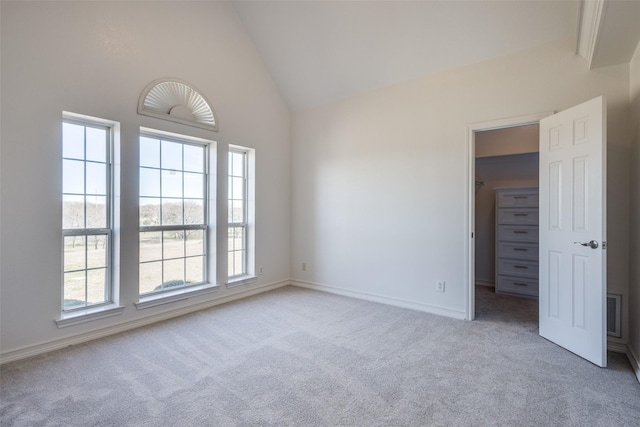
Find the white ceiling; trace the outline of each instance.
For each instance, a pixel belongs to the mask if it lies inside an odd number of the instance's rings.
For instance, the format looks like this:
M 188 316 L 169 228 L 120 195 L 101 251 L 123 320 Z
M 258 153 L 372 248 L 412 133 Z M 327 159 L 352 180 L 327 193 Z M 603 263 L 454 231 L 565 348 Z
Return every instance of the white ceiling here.
M 447 70 L 530 48 L 567 36 L 576 36 L 577 1 L 490 1 L 482 0 L 460 1 L 276 1 L 234 1 L 233 6 L 257 48 L 290 109 L 295 111 L 316 106 L 414 78 Z
M 294 111 L 306 109 L 393 84 L 520 51 L 569 36 L 575 44 L 578 34 L 578 17 L 582 20 L 580 37 L 587 35 L 594 48 L 588 65 L 594 68 L 629 62 L 640 38 L 640 0 L 587 0 L 589 9 L 602 9 L 602 20 L 594 20 L 580 12 L 581 0 L 386 0 L 353 0 L 349 1 L 309 0 L 278 1 L 274 0 L 231 0 L 236 12 L 259 52 L 290 109 Z

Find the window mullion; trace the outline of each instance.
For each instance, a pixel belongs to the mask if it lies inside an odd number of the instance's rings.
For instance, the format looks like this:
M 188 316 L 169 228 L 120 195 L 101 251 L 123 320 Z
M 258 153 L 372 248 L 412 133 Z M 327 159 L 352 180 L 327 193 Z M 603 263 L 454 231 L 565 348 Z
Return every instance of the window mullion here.
M 161 239 L 161 281 L 160 285 L 161 285 L 166 282 L 165 281 L 165 235 L 164 231 L 160 231 Z
M 112 227 L 112 205 L 113 183 L 112 169 L 111 146 L 110 142 L 111 138 L 111 133 L 107 133 L 105 136 L 106 153 L 105 154 L 107 175 L 106 188 L 106 204 L 107 202 L 106 211 L 106 224 L 108 227 Z
M 83 129 L 83 137 L 84 135 L 83 144 L 84 148 L 83 169 L 83 179 L 84 177 L 83 186 L 83 228 L 86 229 L 87 225 L 87 155 L 87 132 L 86 125 Z M 84 244 L 83 243 L 84 251 L 84 306 L 88 305 L 88 269 L 87 271 L 88 263 L 88 240 L 87 235 L 83 236 Z
M 242 250 L 242 254 L 243 272 L 246 273 L 248 272 L 248 229 L 247 225 L 248 221 L 248 210 L 247 206 L 248 200 L 248 154 L 246 151 L 243 155 L 243 229 Z
M 96 228 L 92 229 L 62 229 L 63 236 L 71 236 L 92 235 L 107 235 L 111 233 L 111 229 L 107 228 Z
M 86 235 L 83 237 L 84 241 L 84 276 L 85 276 L 84 281 L 84 292 L 85 306 L 88 305 L 88 249 L 88 238 Z M 86 222 L 86 217 L 85 219 L 85 224 Z
M 139 229 L 140 232 L 166 231 L 194 230 L 206 230 L 206 224 L 188 224 L 183 226 L 179 225 L 154 226 L 140 226 Z
M 160 206 L 159 204 L 160 212 L 160 225 L 164 225 L 164 220 L 163 197 L 163 175 L 162 177 L 163 170 L 162 165 L 163 167 L 162 161 L 163 155 L 162 140 L 159 140 L 159 177 L 160 181 L 159 186 L 159 192 L 160 190 L 159 196 Z
M 83 129 L 83 138 L 84 136 L 83 145 L 84 149 L 83 166 L 83 179 L 84 177 L 83 184 L 83 227 L 81 227 L 86 229 L 87 223 L 87 197 L 86 199 L 87 191 L 87 158 L 86 160 L 87 152 L 87 146 L 86 137 L 87 139 L 86 130 L 86 125 Z
M 182 279 L 183 283 L 186 283 L 186 262 L 187 256 L 186 239 L 187 233 L 184 227 L 185 223 L 186 225 L 185 218 L 186 211 L 185 210 L 185 164 L 184 160 L 185 152 L 184 145 L 182 145 L 181 150 L 182 154 L 181 169 L 181 184 L 181 193 L 182 201 L 181 199 L 182 219 L 182 241 L 181 243 L 183 251 L 182 266 Z

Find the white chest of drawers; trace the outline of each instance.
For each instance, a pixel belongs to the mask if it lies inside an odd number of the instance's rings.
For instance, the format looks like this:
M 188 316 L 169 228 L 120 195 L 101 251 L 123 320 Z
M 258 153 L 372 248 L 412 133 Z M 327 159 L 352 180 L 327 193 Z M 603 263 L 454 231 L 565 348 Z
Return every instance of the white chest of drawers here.
M 539 194 L 538 187 L 503 187 L 495 189 L 496 193 L 496 276 L 495 285 L 496 293 L 516 295 L 534 298 L 538 298 L 538 206 Z

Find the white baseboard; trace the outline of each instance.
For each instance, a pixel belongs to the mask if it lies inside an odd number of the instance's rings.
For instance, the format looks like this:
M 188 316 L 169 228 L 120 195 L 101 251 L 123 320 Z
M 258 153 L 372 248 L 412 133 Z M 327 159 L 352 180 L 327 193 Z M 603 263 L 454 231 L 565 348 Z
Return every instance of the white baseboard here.
M 628 350 L 628 346 L 626 344 L 609 340 L 607 342 L 607 350 L 610 351 L 618 353 L 627 354 Z
M 633 349 L 629 346 L 627 344 L 627 356 L 638 381 L 640 382 L 640 359 Z
M 625 354 L 630 362 L 632 369 L 639 383 L 640 381 L 640 360 L 631 347 L 627 344 L 622 343 L 608 340 L 607 345 L 607 350 L 619 353 Z
M 86 333 L 25 347 L 0 354 L 0 365 L 15 361 L 112 335 L 158 322 L 216 306 L 289 285 L 376 302 L 453 318 L 461 320 L 465 320 L 465 312 L 384 296 L 298 280 L 285 280 L 251 288 L 210 300 L 179 308 L 174 310 L 119 324 Z M 640 383 L 640 359 L 631 347 L 623 343 L 608 341 L 607 346 L 608 350 L 626 354 L 637 378 Z
M 477 279 L 476 277 L 475 284 L 477 285 L 491 287 L 495 287 L 495 282 L 492 280 L 487 280 Z
M 290 284 L 290 280 L 284 280 L 242 290 L 206 301 L 193 304 L 169 311 L 126 322 L 89 332 L 61 339 L 54 340 L 9 351 L 0 354 L 0 364 L 4 364 L 26 358 L 101 338 L 169 319 L 237 300 L 285 286 Z
M 412 309 L 433 314 L 449 317 L 461 320 L 465 320 L 465 312 L 453 310 L 436 306 L 416 302 L 358 291 L 351 290 L 338 287 L 297 280 L 291 280 L 290 283 L 295 286 L 355 298 L 394 306 Z

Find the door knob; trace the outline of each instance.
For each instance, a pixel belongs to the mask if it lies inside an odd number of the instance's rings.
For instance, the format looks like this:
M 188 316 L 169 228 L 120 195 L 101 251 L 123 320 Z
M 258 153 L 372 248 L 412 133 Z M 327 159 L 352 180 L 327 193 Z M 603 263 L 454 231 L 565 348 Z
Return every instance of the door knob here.
M 593 240 L 591 240 L 591 241 L 583 243 L 581 242 L 574 242 L 574 244 L 579 244 L 586 247 L 592 247 L 590 248 L 594 249 L 598 248 L 599 245 L 597 241 Z

